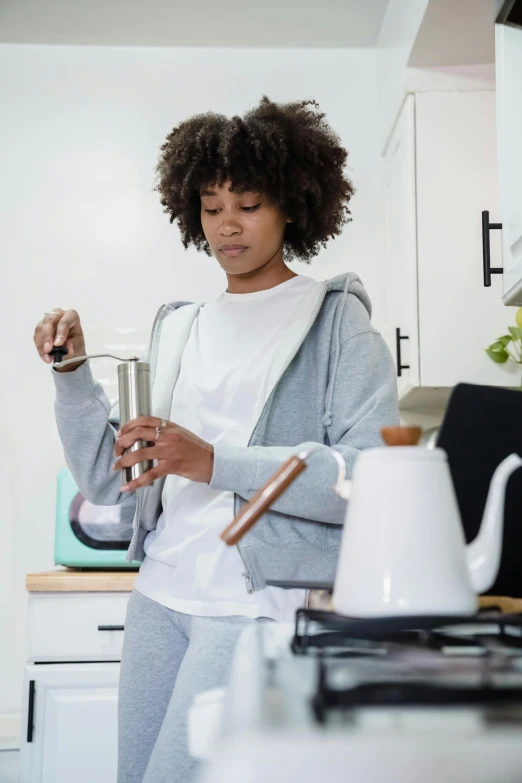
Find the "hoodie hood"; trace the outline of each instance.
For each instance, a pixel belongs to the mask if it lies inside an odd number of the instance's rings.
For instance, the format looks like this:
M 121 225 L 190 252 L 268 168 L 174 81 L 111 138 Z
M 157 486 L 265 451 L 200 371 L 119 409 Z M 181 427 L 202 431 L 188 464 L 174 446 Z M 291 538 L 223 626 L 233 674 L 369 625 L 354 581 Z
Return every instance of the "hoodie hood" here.
M 341 353 L 341 324 L 349 293 L 356 296 L 365 308 L 370 318 L 372 311 L 370 299 L 359 277 L 353 273 L 343 273 L 326 282 L 328 291 L 342 292 L 342 296 L 337 306 L 334 320 L 332 340 L 334 352 L 333 363 L 333 371 L 325 394 L 325 412 L 323 418 L 323 424 L 327 427 L 331 427 L 333 414 L 332 407 L 336 377 Z
M 353 272 L 344 273 L 326 281 L 328 291 L 342 291 L 345 295 L 345 300 L 348 294 L 354 294 L 361 302 L 367 311 L 371 319 L 372 309 L 371 302 L 368 294 L 362 283 L 361 279 Z

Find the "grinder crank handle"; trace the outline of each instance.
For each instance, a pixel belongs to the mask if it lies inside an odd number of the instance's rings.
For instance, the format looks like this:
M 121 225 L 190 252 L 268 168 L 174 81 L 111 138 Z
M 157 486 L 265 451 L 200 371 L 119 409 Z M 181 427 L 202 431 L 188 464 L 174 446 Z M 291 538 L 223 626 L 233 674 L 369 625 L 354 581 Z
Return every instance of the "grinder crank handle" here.
M 269 507 L 287 488 L 307 466 L 305 460 L 298 456 L 291 456 L 253 497 L 221 534 L 221 539 L 229 546 L 235 545 Z
M 122 362 L 126 362 L 139 361 L 139 357 L 135 356 L 127 358 L 116 356 L 112 354 L 93 354 L 81 356 L 75 356 L 64 361 L 64 356 L 68 355 L 68 350 L 63 346 L 56 346 L 48 353 L 53 359 L 53 365 L 58 365 L 61 369 L 61 367 L 91 359 L 98 358 L 113 358 Z
M 63 346 L 55 346 L 49 353 L 53 360 L 54 364 L 62 362 L 64 357 L 68 354 L 68 350 Z

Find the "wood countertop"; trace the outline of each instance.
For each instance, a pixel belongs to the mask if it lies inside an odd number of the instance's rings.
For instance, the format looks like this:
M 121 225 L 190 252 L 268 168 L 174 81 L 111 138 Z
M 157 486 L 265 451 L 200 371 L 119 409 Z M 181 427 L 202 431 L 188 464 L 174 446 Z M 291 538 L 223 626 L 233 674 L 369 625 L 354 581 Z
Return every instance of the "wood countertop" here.
M 67 568 L 62 568 L 51 571 L 26 575 L 26 591 L 31 592 L 131 592 L 137 571 L 133 570 L 111 571 L 83 571 Z
M 69 568 L 62 568 L 51 571 L 26 575 L 26 591 L 31 592 L 131 592 L 137 572 L 132 570 L 112 571 L 81 571 Z M 480 608 L 498 608 L 503 612 L 513 613 L 522 612 L 522 599 L 515 599 L 507 597 L 483 596 L 479 600 Z

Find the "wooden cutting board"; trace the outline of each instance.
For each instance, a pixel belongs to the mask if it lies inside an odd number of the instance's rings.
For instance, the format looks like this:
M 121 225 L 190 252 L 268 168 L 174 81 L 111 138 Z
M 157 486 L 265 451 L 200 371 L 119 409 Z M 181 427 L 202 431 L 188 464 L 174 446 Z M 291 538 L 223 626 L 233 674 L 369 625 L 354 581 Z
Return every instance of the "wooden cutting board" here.
M 26 590 L 32 592 L 132 592 L 134 580 L 137 574 L 137 570 L 113 571 L 83 571 L 67 568 L 42 573 L 28 574 L 26 578 Z

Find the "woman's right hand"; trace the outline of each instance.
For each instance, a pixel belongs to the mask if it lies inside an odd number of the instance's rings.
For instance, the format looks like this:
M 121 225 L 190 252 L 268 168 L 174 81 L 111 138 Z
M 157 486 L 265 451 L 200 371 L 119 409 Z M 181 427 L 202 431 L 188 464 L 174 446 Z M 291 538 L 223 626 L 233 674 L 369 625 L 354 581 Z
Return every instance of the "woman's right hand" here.
M 69 351 L 63 360 L 86 355 L 85 341 L 79 315 L 75 309 L 64 310 L 60 308 L 54 308 L 54 313 L 46 313 L 35 329 L 34 338 L 35 345 L 42 360 L 48 364 L 53 363 L 53 358 L 48 354 L 54 347 L 63 345 Z M 83 362 L 73 363 L 63 368 L 56 368 L 57 372 L 71 372 L 77 369 Z

